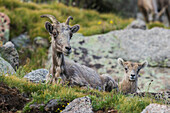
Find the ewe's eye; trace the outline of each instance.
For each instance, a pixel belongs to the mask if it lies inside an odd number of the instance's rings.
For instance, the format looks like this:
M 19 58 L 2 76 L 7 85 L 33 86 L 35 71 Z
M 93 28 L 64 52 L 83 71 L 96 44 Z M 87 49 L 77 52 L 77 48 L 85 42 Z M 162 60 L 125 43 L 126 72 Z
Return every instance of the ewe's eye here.
M 70 35 L 70 40 L 72 38 L 73 34 L 71 32 Z

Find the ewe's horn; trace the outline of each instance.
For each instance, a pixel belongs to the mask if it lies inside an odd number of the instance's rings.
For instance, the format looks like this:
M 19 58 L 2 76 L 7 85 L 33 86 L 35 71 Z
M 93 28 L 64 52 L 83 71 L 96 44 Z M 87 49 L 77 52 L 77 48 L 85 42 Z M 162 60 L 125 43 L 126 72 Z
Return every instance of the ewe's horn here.
M 70 25 L 69 24 L 70 19 L 73 20 L 73 17 L 71 16 L 69 16 L 66 21 L 66 23 L 65 21 L 66 25 Z
M 53 16 L 48 14 L 41 15 L 42 19 L 43 17 L 47 17 L 54 23 L 59 24 L 58 20 Z

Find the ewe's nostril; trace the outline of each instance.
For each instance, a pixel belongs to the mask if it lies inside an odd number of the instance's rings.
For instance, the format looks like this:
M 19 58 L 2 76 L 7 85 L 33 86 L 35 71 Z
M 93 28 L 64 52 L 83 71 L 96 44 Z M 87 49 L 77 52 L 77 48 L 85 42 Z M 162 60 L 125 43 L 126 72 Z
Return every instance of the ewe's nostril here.
M 134 75 L 136 74 L 131 74 L 132 77 L 136 76 Z
M 71 49 L 71 47 L 65 47 L 69 52 Z

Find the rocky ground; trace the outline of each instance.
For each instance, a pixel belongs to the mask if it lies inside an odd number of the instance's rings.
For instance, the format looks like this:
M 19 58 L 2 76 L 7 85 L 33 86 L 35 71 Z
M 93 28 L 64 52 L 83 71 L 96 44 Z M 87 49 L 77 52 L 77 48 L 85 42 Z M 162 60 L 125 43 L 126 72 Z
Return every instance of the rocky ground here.
M 17 88 L 14 87 L 12 88 L 9 87 L 3 83 L 0 83 L 0 112 L 10 112 L 12 113 L 22 109 L 24 106 L 28 101 L 25 97 L 22 96 L 22 95 Z

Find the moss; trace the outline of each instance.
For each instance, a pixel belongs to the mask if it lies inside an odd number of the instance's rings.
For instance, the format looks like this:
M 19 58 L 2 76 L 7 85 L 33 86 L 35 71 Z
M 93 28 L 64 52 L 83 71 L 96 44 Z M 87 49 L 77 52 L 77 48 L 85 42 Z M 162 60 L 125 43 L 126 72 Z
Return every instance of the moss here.
M 157 22 L 152 22 L 148 24 L 147 23 L 148 29 L 151 29 L 155 27 L 159 27 L 163 28 L 170 29 L 170 28 L 166 27 L 163 23 Z
M 33 38 L 37 36 L 41 36 L 47 38 L 49 37 L 48 33 L 45 30 L 44 26 L 44 22 L 47 20 L 50 21 L 47 19 L 42 19 L 41 20 L 40 15 L 45 14 L 50 14 L 55 15 L 57 19 L 61 22 L 64 22 L 69 15 L 73 16 L 74 17 L 74 21 L 70 21 L 72 25 L 76 24 L 80 24 L 81 28 L 79 32 L 84 34 L 85 35 L 89 35 L 103 33 L 110 31 L 110 30 L 121 29 L 123 28 L 133 20 L 131 19 L 123 19 L 113 14 L 101 14 L 95 11 L 89 10 L 85 10 L 72 7 L 68 7 L 62 4 L 54 2 L 50 4 L 42 4 L 28 3 L 24 3 L 19 0 L 0 0 L 0 12 L 4 12 L 5 13 L 10 17 L 11 21 L 11 27 L 10 38 L 17 36 L 22 33 L 26 32 L 30 35 L 32 40 Z M 98 21 L 102 21 L 105 23 L 104 27 L 103 31 L 103 26 L 99 25 L 98 26 Z M 110 20 L 114 20 L 114 27 L 109 27 L 112 26 L 109 22 Z

